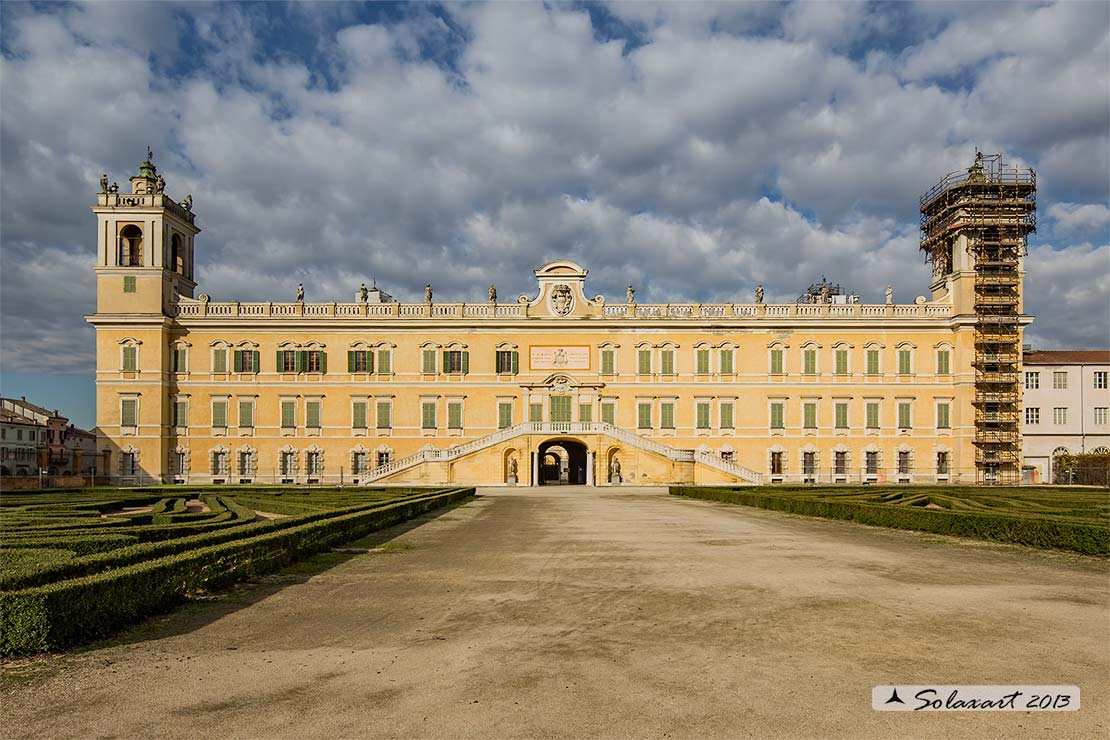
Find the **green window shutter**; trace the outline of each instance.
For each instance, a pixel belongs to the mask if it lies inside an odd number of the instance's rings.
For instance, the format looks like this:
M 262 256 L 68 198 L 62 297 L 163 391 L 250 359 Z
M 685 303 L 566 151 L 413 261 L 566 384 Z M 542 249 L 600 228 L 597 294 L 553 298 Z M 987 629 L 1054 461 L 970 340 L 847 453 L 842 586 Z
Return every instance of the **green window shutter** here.
M 284 428 L 295 428 L 295 401 L 281 401 L 281 426 Z
M 461 368 L 463 374 L 468 374 L 469 370 L 469 352 L 464 350 L 461 354 Z
M 436 353 L 434 349 L 432 350 L 424 350 L 422 354 L 422 372 L 426 374 L 434 374 L 436 371 Z
M 773 349 L 771 352 L 771 374 L 775 375 L 779 375 L 783 374 L 783 350 L 779 349 Z
M 696 421 L 698 429 L 710 429 L 710 404 L 706 402 L 698 402 L 696 409 Z
M 839 429 L 844 429 L 848 428 L 848 403 L 837 403 L 835 407 L 835 426 Z
M 948 403 L 940 403 L 937 407 L 937 428 L 947 429 L 950 428 L 950 407 Z
M 378 401 L 376 408 L 376 427 L 379 429 L 391 429 L 391 404 L 387 401 Z
M 838 375 L 846 375 L 848 372 L 848 354 L 847 350 L 836 350 L 835 361 L 835 373 Z
M 553 422 L 571 422 L 571 397 L 567 396 L 550 396 L 550 420 Z
M 696 353 L 696 373 L 700 375 L 709 374 L 709 350 L 705 349 L 699 349 Z
M 615 405 L 610 403 L 601 405 L 601 418 L 602 422 L 611 425 L 615 425 Z
M 217 349 L 213 351 L 212 358 L 212 373 L 227 373 L 227 349 Z
M 448 403 L 448 428 L 456 430 L 462 429 L 463 425 L 462 420 L 462 404 L 457 402 Z
M 816 350 L 810 349 L 806 349 L 803 354 L 804 366 L 803 372 L 806 374 L 811 375 L 816 373 Z
M 868 349 L 866 354 L 867 362 L 867 374 L 871 375 L 875 375 L 879 373 L 879 351 L 876 349 Z
M 133 399 L 124 399 L 121 403 L 121 426 L 137 426 L 137 400 Z
M 365 372 L 370 373 L 374 373 L 374 361 L 375 359 L 373 351 L 369 350 L 364 350 L 363 353 L 365 356 L 365 365 L 366 369 Z
M 511 352 L 511 373 L 515 375 L 519 373 L 519 352 L 515 350 Z
M 720 352 L 720 374 L 733 374 L 733 350 L 729 349 L 722 349 Z
M 363 401 L 356 401 L 352 407 L 352 427 L 356 429 L 365 429 L 367 426 L 367 404 Z
M 803 424 L 804 428 L 811 429 L 816 428 L 816 413 L 817 407 L 815 403 L 805 403 L 803 407 Z
M 946 350 L 940 350 L 937 354 L 937 374 L 946 375 L 950 374 L 950 353 Z
M 650 350 L 639 350 L 638 355 L 638 374 L 643 375 L 649 375 L 651 372 L 651 354 Z
M 866 408 L 866 425 L 868 429 L 879 429 L 879 412 L 880 408 L 878 403 L 867 403 Z
M 588 423 L 592 422 L 592 405 L 585 403 L 579 405 L 579 422 Z
M 283 350 L 277 350 L 276 355 L 276 359 L 275 370 L 279 373 L 283 371 Z
M 665 350 L 661 352 L 661 373 L 664 375 L 674 375 L 674 354 L 673 350 Z
M 734 407 L 732 403 L 721 403 L 720 408 L 720 427 L 723 429 L 734 429 L 734 419 L 733 417 Z
M 122 370 L 127 371 L 135 371 L 137 368 L 137 348 L 129 346 L 123 348 L 122 359 Z
M 674 423 L 674 404 L 669 402 L 665 403 L 662 403 L 660 407 L 660 425 L 661 429 L 666 429 L 670 430 L 675 428 Z
M 216 354 L 216 358 L 214 364 L 214 372 L 226 372 L 226 351 L 218 350 Z M 232 351 L 233 367 L 234 372 L 241 373 L 243 369 L 243 351 Z
M 601 370 L 602 374 L 610 375 L 614 374 L 614 352 L 611 350 L 603 350 L 601 354 Z
M 391 351 L 387 349 L 383 349 L 378 351 L 378 365 L 377 372 L 381 374 L 388 374 L 392 372 L 391 367 Z
M 911 373 L 911 355 L 909 350 L 899 350 L 898 354 L 899 374 L 907 375 Z
M 450 368 L 449 359 L 449 351 L 442 351 L 442 362 L 441 371 L 445 373 L 449 372 Z
M 498 428 L 503 429 L 512 426 L 512 403 L 499 403 L 498 408 Z
M 213 403 L 212 414 L 212 427 L 223 428 L 227 426 L 227 403 L 224 401 L 218 401 Z
M 909 402 L 900 402 L 898 405 L 898 418 L 899 428 L 904 429 L 910 428 L 911 408 Z
M 253 404 L 249 401 L 240 401 L 239 406 L 239 428 L 253 428 Z
M 354 373 L 356 370 L 356 351 L 347 351 L 348 367 L 348 373 Z
M 256 373 L 260 371 L 260 351 L 254 350 L 256 351 L 251 351 L 252 363 L 251 372 Z
M 319 353 L 320 360 L 319 364 L 320 372 L 327 373 L 327 358 L 328 356 L 326 351 L 321 350 Z
M 306 427 L 316 429 L 320 428 L 321 424 L 321 404 L 317 401 L 311 401 L 306 403 Z
M 307 365 L 307 351 L 301 350 L 297 350 L 295 356 L 295 372 L 302 373 L 306 371 Z
M 651 429 L 652 427 L 651 413 L 652 409 L 650 403 L 640 403 L 637 408 L 638 414 L 637 427 L 640 429 Z
M 784 411 L 782 403 L 771 403 L 771 429 L 780 429 L 784 428 Z
M 435 402 L 424 402 L 422 405 L 422 429 L 435 429 L 437 425 L 436 422 L 436 406 Z
M 533 403 L 529 405 L 529 421 L 538 423 L 543 421 L 543 405 L 540 403 Z

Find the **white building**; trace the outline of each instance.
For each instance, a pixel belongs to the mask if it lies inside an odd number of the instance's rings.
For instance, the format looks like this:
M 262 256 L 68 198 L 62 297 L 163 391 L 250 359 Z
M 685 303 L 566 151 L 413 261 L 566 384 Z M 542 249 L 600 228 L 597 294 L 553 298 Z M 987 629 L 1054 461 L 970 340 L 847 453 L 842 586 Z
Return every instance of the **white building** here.
M 1107 382 L 1110 371 L 1110 351 L 1027 351 L 1023 354 L 1024 376 L 1022 434 L 1023 463 L 1026 479 L 1031 482 L 1052 482 L 1055 474 L 1053 460 L 1060 455 L 1110 451 L 1110 387 Z

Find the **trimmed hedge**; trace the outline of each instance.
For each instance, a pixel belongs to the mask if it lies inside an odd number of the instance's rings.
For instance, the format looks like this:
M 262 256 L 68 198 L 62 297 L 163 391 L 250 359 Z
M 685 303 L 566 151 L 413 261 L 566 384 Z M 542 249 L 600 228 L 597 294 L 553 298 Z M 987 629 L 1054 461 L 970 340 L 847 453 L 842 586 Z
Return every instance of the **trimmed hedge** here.
M 99 638 L 149 616 L 172 608 L 191 594 L 223 587 L 233 582 L 279 569 L 314 553 L 472 496 L 474 488 L 461 488 L 364 510 L 345 513 L 332 512 L 332 516 L 286 528 L 145 561 L 88 576 L 15 591 L 0 592 L 0 654 L 11 655 L 51 650 Z
M 1110 556 L 1110 528 L 1105 523 L 1072 521 L 1024 513 L 1019 516 L 1005 514 L 923 508 L 924 504 L 907 506 L 841 501 L 825 501 L 804 493 L 792 494 L 775 494 L 752 489 L 730 489 L 683 486 L 671 486 L 670 494 L 811 516 L 852 521 L 863 524 L 1027 545 L 1047 549 L 1063 549 L 1090 555 Z

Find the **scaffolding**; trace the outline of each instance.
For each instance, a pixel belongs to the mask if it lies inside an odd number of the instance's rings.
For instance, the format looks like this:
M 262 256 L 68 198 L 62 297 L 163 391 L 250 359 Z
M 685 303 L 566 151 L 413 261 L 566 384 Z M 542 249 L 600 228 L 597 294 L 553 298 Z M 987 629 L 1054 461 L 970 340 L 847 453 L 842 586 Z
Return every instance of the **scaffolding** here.
M 1021 482 L 1020 380 L 1021 348 L 1021 259 L 1025 256 L 1027 235 L 1036 229 L 1036 173 L 1030 168 L 1006 168 L 1000 155 L 976 154 L 975 163 L 964 172 L 950 173 L 920 198 L 921 247 L 939 279 L 953 272 L 953 250 L 963 236 L 974 267 L 975 356 L 975 460 L 978 482 L 986 484 L 1012 484 Z

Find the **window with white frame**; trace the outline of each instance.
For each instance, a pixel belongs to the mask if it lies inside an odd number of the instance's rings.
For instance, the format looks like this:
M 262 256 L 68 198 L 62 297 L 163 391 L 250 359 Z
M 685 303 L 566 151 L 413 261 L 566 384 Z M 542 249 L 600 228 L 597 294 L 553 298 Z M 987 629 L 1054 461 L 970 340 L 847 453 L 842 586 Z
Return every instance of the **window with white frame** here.
M 1108 417 L 1108 407 L 1094 407 L 1093 422 L 1096 425 L 1106 425 Z
M 865 425 L 867 429 L 876 430 L 880 428 L 880 401 L 867 401 L 865 404 Z
M 769 371 L 771 375 L 781 375 L 785 374 L 784 363 L 784 348 L 781 346 L 772 346 L 769 351 Z
M 390 347 L 379 347 L 377 350 L 377 374 L 392 374 L 392 352 Z
M 866 366 L 866 375 L 880 375 L 880 349 L 876 347 L 868 347 L 865 352 Z
M 780 430 L 785 428 L 784 419 L 785 401 L 771 401 L 769 405 L 769 425 L 771 429 L 778 429 Z
M 376 428 L 380 431 L 392 430 L 392 401 L 387 399 L 380 399 L 376 401 Z
M 172 415 L 172 426 L 180 428 L 188 427 L 188 409 L 187 400 L 183 398 L 174 399 L 171 409 Z
M 220 346 L 212 348 L 212 373 L 219 374 L 223 374 L 228 372 L 228 348 Z
M 1054 425 L 1066 425 L 1068 422 L 1068 407 L 1053 407 L 1053 421 Z
M 437 401 L 428 399 L 421 402 L 421 428 L 424 430 L 435 430 L 437 427 Z
M 295 429 L 296 425 L 296 401 L 292 399 L 282 399 L 280 402 L 280 415 L 281 427 L 284 429 Z
M 364 399 L 354 399 L 351 405 L 352 421 L 351 425 L 353 429 L 360 430 L 366 430 L 368 427 L 368 401 Z
M 1036 425 L 1040 423 L 1040 407 L 1025 407 L 1025 424 L 1030 425 Z
M 601 422 L 611 425 L 615 425 L 616 409 L 616 400 L 603 400 L 601 403 Z
M 849 428 L 849 421 L 848 417 L 849 405 L 848 401 L 836 401 L 834 404 L 834 428 L 843 430 Z
M 652 402 L 648 401 L 639 401 L 637 404 L 637 428 L 643 430 L 648 430 L 652 429 Z
M 511 400 L 500 400 L 498 403 L 498 429 L 504 429 L 513 426 L 513 404 Z
M 601 348 L 600 361 L 601 374 L 606 375 L 615 375 L 615 350 L 611 348 Z
M 1097 371 L 1093 373 L 1093 385 L 1094 389 L 1107 389 L 1108 385 L 1108 371 Z
M 675 401 L 672 399 L 667 399 L 660 402 L 660 428 L 666 430 L 675 430 Z
M 813 430 L 817 428 L 817 401 L 803 401 L 803 429 Z
M 897 404 L 898 428 L 903 430 L 912 428 L 912 402 L 908 400 L 900 400 Z
M 941 375 L 949 375 L 951 372 L 951 354 L 949 348 L 939 348 L 936 353 L 936 374 Z
M 187 361 L 187 348 L 179 345 L 173 348 L 171 358 L 172 371 L 176 373 L 186 373 L 188 368 Z
M 700 347 L 695 350 L 695 371 L 697 375 L 708 375 L 710 372 L 710 349 L 706 347 Z
M 1025 388 L 1028 390 L 1032 390 L 1039 389 L 1039 372 L 1033 371 L 1027 371 L 1025 374 Z
M 660 350 L 660 374 L 669 376 L 675 374 L 675 350 L 671 347 L 666 347 Z
M 1053 388 L 1058 390 L 1063 389 L 1067 389 L 1068 385 L 1067 381 L 1068 375 L 1066 371 L 1053 371 Z
M 903 347 L 898 349 L 897 353 L 898 367 L 898 371 L 899 375 L 909 375 L 913 373 L 912 360 L 912 349 L 908 347 Z
M 734 356 L 735 349 L 731 346 L 724 346 L 719 349 L 719 368 L 718 372 L 722 375 L 730 375 L 734 373 Z
M 849 375 L 849 350 L 844 347 L 839 347 L 834 350 L 834 366 L 835 374 L 839 376 Z
M 720 428 L 730 430 L 735 428 L 735 420 L 734 416 L 735 402 L 732 400 L 721 400 L 719 406 Z
M 121 427 L 136 427 L 138 424 L 138 419 L 139 399 L 134 397 L 126 397 L 121 399 L 120 404 L 120 423 Z
M 305 403 L 305 425 L 307 429 L 319 430 L 321 428 L 322 406 L 322 401 L 319 399 L 308 399 Z
M 238 425 L 240 429 L 254 429 L 254 412 L 255 404 L 253 398 L 246 399 L 240 398 L 238 404 Z
M 817 349 L 814 347 L 803 348 L 803 374 L 808 375 L 813 375 L 817 373 Z
M 225 398 L 213 398 L 212 402 L 211 419 L 213 428 L 220 429 L 225 429 L 228 425 L 228 400 Z
M 700 430 L 708 430 L 711 426 L 711 402 L 707 400 L 699 400 L 695 402 L 696 412 L 696 428 Z
M 126 344 L 121 347 L 121 371 L 128 372 L 134 372 L 138 370 L 138 348 L 136 344 Z
M 463 430 L 463 402 L 460 400 L 449 400 L 447 403 L 447 428 L 450 430 Z
M 936 427 L 939 429 L 951 429 L 951 424 L 950 414 L 951 410 L 951 403 L 947 400 L 943 400 L 936 403 Z

